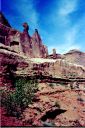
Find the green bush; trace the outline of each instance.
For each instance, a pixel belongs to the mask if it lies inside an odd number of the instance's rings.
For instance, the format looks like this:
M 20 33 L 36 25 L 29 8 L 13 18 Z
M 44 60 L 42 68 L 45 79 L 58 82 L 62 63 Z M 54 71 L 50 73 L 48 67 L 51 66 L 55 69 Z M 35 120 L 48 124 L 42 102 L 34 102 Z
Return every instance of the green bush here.
M 49 86 L 52 87 L 54 86 L 53 83 L 50 83 Z
M 62 81 L 60 81 L 60 84 L 61 86 L 65 86 L 65 83 Z
M 12 116 L 15 112 L 16 114 L 14 115 L 19 114 L 17 115 L 21 114 L 22 110 L 28 106 L 28 104 L 32 103 L 32 102 L 34 95 L 34 94 L 38 88 L 36 80 L 29 80 L 26 78 L 19 78 L 15 80 L 15 91 L 8 91 L 10 92 L 6 91 L 2 92 L 2 96 L 1 101 L 2 105 L 4 105 L 7 110 L 8 115 L 9 114 L 12 114 Z
M 49 85 L 52 89 L 53 87 L 54 89 L 55 83 L 49 83 Z
M 56 107 L 60 108 L 60 105 L 58 101 L 56 101 L 55 104 Z

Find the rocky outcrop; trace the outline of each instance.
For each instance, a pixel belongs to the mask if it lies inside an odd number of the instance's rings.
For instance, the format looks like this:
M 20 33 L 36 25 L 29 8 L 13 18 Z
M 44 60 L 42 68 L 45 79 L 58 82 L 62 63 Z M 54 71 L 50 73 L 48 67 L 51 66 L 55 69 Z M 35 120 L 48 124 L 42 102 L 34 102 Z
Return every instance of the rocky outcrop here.
M 55 78 L 75 78 L 79 77 L 81 78 L 85 78 L 85 68 L 83 66 L 75 64 L 70 63 L 65 61 L 66 60 L 59 59 L 53 60 L 55 59 L 41 59 L 41 60 L 37 58 L 36 59 L 32 59 L 30 60 L 37 64 L 35 66 L 34 70 L 35 68 L 38 72 L 40 71 L 42 75 L 47 76 L 47 75 L 51 76 Z
M 63 55 L 56 53 L 56 49 L 51 50 L 54 52 L 46 57 L 48 58 L 51 59 L 63 59 L 65 57 Z
M 1 43 L 5 44 L 6 46 L 10 46 L 13 50 L 20 54 L 24 54 L 26 56 L 31 58 L 32 57 L 37 57 L 46 58 L 48 55 L 48 51 L 46 46 L 44 45 L 43 44 L 40 36 L 37 29 L 35 29 L 35 32 L 32 37 L 30 36 L 28 31 L 29 29 L 29 27 L 27 23 L 24 23 L 23 25 L 24 29 L 22 33 L 17 30 L 14 29 L 10 27 L 10 26 L 3 15 L 1 15 L 1 19 L 2 18 L 0 22 L 0 35 Z
M 85 68 L 85 53 L 75 49 L 74 50 L 70 50 L 68 53 L 64 54 L 64 59 L 68 62 L 75 64 L 84 66 Z
M 35 33 L 33 35 L 31 39 L 32 45 L 32 49 L 34 57 L 37 57 L 41 56 L 42 58 L 46 58 L 48 54 L 48 49 L 47 51 L 46 45 L 45 47 L 42 43 L 42 41 L 37 29 L 35 29 Z
M 46 79 L 57 78 L 63 78 L 67 79 L 72 78 L 85 78 L 85 68 L 82 66 L 75 65 L 68 63 L 65 61 L 61 60 L 45 59 L 33 58 L 35 59 L 31 58 L 31 59 L 26 57 L 26 56 L 18 54 L 9 47 L 4 45 L 0 45 L 0 74 L 1 84 L 5 85 L 6 84 L 8 83 L 5 81 L 7 78 L 6 79 L 7 74 L 9 77 L 9 82 L 10 80 L 11 82 L 12 78 L 12 72 L 16 75 L 21 76 L 19 75 L 34 76 L 39 76 L 39 78 L 42 78 L 42 76 L 46 77 Z M 4 84 L 3 79 L 5 82 L 5 84 Z
M 0 23 L 1 23 L 8 27 L 12 27 L 11 26 L 8 21 L 5 17 L 1 11 L 0 14 Z
M 12 86 L 13 86 L 13 84 L 14 72 L 17 71 L 17 67 L 21 66 L 25 68 L 25 67 L 29 65 L 24 61 L 26 60 L 22 60 L 25 58 L 23 58 L 18 54 L 15 52 L 9 47 L 1 44 L 0 47 L 0 86 L 9 86 L 7 87 Z

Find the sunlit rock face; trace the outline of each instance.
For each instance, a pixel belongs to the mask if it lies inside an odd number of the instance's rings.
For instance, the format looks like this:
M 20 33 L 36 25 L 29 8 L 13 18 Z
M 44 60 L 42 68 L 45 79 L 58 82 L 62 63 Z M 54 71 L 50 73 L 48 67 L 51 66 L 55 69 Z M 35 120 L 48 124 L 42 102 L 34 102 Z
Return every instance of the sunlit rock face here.
M 35 33 L 33 35 L 31 39 L 32 45 L 33 56 L 36 57 L 40 57 L 44 58 L 48 55 L 48 51 L 46 47 L 46 46 L 43 45 L 42 41 L 37 29 L 35 29 Z
M 64 58 L 67 62 L 74 63 L 78 65 L 81 65 L 85 67 L 85 53 L 75 49 L 74 50 L 70 50 L 68 53 L 64 54 Z

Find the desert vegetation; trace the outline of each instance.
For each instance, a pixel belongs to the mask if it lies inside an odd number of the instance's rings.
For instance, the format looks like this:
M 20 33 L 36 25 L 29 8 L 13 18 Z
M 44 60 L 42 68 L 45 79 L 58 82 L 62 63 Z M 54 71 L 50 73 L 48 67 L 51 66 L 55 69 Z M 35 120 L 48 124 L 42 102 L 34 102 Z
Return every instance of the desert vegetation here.
M 34 94 L 38 88 L 37 84 L 38 86 L 38 84 L 36 80 L 30 80 L 26 78 L 24 78 L 20 77 L 22 78 L 16 78 L 15 80 L 15 84 L 14 82 L 15 86 L 15 89 L 13 90 L 4 89 L 6 90 L 0 90 L 1 92 L 1 105 L 5 107 L 8 115 L 12 115 L 17 117 L 21 117 L 20 116 L 24 108 L 25 109 L 30 103 L 31 105 L 34 95 Z

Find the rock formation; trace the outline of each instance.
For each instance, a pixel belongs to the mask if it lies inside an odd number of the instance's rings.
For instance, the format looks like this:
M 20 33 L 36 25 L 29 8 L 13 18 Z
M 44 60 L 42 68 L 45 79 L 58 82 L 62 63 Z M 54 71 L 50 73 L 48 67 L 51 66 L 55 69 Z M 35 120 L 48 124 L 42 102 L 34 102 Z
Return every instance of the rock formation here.
M 52 59 L 63 59 L 65 57 L 63 55 L 56 53 L 56 49 L 54 49 L 56 48 L 52 49 L 52 54 L 48 55 L 47 58 Z
M 30 36 L 28 31 L 29 29 L 29 27 L 27 23 L 23 23 L 23 25 L 24 29 L 22 33 L 12 28 L 11 29 L 9 24 L 5 19 L 3 15 L 1 15 L 2 19 L 1 17 L 0 28 L 0 34 L 2 39 L 1 39 L 2 41 L 0 42 L 6 45 L 11 47 L 12 49 L 13 50 L 20 54 L 23 54 L 27 56 L 28 57 L 40 57 L 42 58 L 47 57 L 48 53 L 48 51 L 46 47 L 46 46 L 43 45 L 42 41 L 37 29 L 35 29 L 35 32 L 32 37 Z
M 14 92 L 16 88 L 14 83 L 16 78 L 21 77 L 19 78 L 25 77 L 32 80 L 32 82 L 35 77 L 38 81 L 38 91 L 34 94 L 35 96 L 32 102 L 27 108 L 23 110 L 20 118 L 18 119 L 15 112 L 15 117 L 8 116 L 3 106 L 0 107 L 2 120 L 1 118 L 1 125 L 4 126 L 62 126 L 75 126 L 73 127 L 80 126 L 85 126 L 85 115 L 84 117 L 85 109 L 84 111 L 85 105 L 85 53 L 75 50 L 73 50 L 63 55 L 59 54 L 57 54 L 55 49 L 53 50 L 53 54 L 49 55 L 48 56 L 48 51 L 47 47 L 43 45 L 40 35 L 37 29 L 35 29 L 35 33 L 31 36 L 30 37 L 29 30 L 29 25 L 26 23 L 23 24 L 24 29 L 22 33 L 12 28 L 11 27 L 7 22 L 3 22 L 7 20 L 2 16 L 2 19 L 0 23 L 0 77 L 0 90 L 3 91 L 9 91 L 9 90 Z M 5 98 L 4 95 L 3 98 Z
M 68 53 L 64 54 L 64 57 L 65 61 L 69 62 L 74 64 L 74 63 L 78 65 L 81 65 L 85 67 L 85 52 L 82 52 L 78 50 L 74 49 L 75 50 L 70 50 Z
M 0 42 L 5 44 L 6 37 L 8 34 L 8 30 L 7 28 L 6 30 L 6 25 L 8 29 L 8 26 L 10 29 L 11 27 L 7 20 L 2 13 L 1 11 L 0 13 Z M 4 28 L 4 32 L 3 30 Z M 2 27 L 2 25 L 3 25 L 3 26 Z
M 5 17 L 1 11 L 0 14 L 0 23 L 1 23 L 8 27 L 12 27 L 11 26 L 8 21 Z
M 71 64 L 61 59 L 55 60 L 56 59 L 51 60 L 53 59 L 49 59 L 35 58 L 36 59 L 32 58 L 28 58 L 25 56 L 20 55 L 12 50 L 11 49 L 9 46 L 7 46 L 0 44 L 0 71 L 1 77 L 0 75 L 1 82 L 1 86 L 3 86 L 6 84 L 7 86 L 9 86 L 7 82 L 6 81 L 5 83 L 6 78 L 7 80 L 7 75 L 10 76 L 10 70 L 16 75 L 21 76 L 21 75 L 25 76 L 24 75 L 32 77 L 30 76 L 39 76 L 39 78 L 43 76 L 45 80 L 49 81 L 49 82 L 53 81 L 56 82 L 58 78 L 63 79 L 67 79 L 67 82 L 69 78 L 75 79 L 76 78 L 84 79 L 85 77 L 85 68 L 82 66 L 77 65 L 73 64 Z M 11 76 L 10 78 L 9 76 L 9 81 L 12 80 Z M 10 68 L 8 71 L 9 66 Z M 4 81 L 4 82 L 3 83 L 3 79 Z M 10 84 L 11 86 L 11 83 Z
M 35 32 L 32 37 L 29 34 L 29 26 L 27 23 L 23 23 L 23 25 L 24 29 L 22 33 L 10 27 L 11 26 L 7 24 L 7 26 L 1 23 L 0 24 L 0 31 L 5 40 L 4 40 L 3 44 L 0 44 L 0 56 L 1 70 L 1 74 L 6 74 L 8 71 L 8 67 L 13 67 L 15 67 L 16 71 L 13 71 L 16 73 L 14 74 L 20 75 L 35 76 L 35 75 L 40 76 L 46 76 L 46 79 L 62 78 L 68 79 L 71 78 L 85 78 L 85 53 L 83 53 L 79 51 L 74 50 L 69 52 L 69 53 L 63 55 L 57 54 L 55 49 L 53 49 L 53 53 L 52 55 L 48 55 L 48 51 L 46 47 L 46 46 L 43 45 L 42 42 L 40 35 L 37 29 L 35 29 Z M 2 76 L 0 77 L 1 81 L 1 85 L 4 83 L 3 80 L 5 81 L 6 77 L 4 76 Z M 12 72 L 14 69 L 15 68 L 13 68 Z
M 27 23 L 23 23 L 24 31 L 23 32 L 28 34 L 29 27 Z

